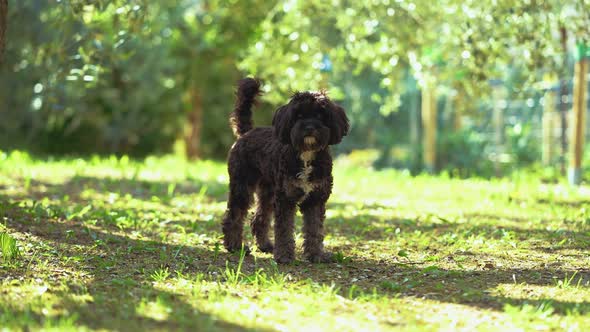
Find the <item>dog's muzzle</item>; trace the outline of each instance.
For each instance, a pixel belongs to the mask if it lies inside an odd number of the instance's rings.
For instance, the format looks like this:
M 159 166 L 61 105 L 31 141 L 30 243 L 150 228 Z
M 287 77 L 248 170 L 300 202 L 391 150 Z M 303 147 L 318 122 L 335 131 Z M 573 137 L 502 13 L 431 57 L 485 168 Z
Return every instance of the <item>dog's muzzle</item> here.
M 304 141 L 305 145 L 312 145 L 316 143 L 316 138 L 312 136 L 306 136 L 305 138 L 304 136 Z

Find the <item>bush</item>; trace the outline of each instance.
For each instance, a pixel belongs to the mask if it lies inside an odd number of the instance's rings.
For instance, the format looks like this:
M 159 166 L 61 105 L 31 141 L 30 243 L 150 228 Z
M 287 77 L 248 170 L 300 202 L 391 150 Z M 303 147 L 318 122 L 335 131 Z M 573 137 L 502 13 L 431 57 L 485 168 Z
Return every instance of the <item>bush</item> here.
M 507 131 L 507 152 L 511 154 L 513 158 L 513 162 L 518 166 L 527 166 L 541 159 L 539 140 L 534 137 L 531 126 L 529 125 L 522 125 L 519 123 L 512 127 L 509 127 Z
M 463 129 L 461 131 L 439 135 L 437 143 L 438 148 L 437 163 L 439 166 L 439 170 L 448 172 L 451 176 L 462 177 L 467 177 L 477 175 L 487 177 L 493 176 L 494 172 L 494 168 L 493 164 L 485 154 L 488 144 L 483 135 L 468 129 Z

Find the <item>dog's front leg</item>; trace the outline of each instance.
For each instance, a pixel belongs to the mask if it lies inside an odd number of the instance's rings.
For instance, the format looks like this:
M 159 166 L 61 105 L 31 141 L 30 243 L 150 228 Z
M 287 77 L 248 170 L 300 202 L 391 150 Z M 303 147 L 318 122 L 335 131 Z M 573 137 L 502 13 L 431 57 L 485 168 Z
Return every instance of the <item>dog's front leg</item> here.
M 304 254 L 307 260 L 314 263 L 325 263 L 333 261 L 333 254 L 324 250 L 323 239 L 324 241 L 324 225 L 326 207 L 325 206 L 326 200 L 320 198 L 321 195 L 315 195 L 312 193 L 301 205 L 301 211 L 303 215 Z
M 294 222 L 295 211 L 296 207 L 295 202 L 287 197 L 284 193 L 278 193 L 276 197 L 274 209 L 275 215 L 275 222 L 274 226 L 275 232 L 274 258 L 277 263 L 284 264 L 291 263 L 295 258 Z

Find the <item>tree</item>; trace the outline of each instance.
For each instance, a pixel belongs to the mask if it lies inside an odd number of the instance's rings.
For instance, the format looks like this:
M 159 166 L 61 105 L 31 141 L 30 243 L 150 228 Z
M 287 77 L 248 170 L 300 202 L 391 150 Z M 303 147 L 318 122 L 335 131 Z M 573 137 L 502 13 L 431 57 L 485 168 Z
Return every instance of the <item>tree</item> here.
M 172 2 L 167 6 L 161 5 L 172 19 L 170 25 L 172 42 L 171 49 L 172 53 L 179 61 L 180 79 L 179 84 L 184 90 L 184 105 L 186 112 L 185 144 L 186 156 L 192 159 L 200 157 L 202 152 L 201 139 L 204 135 L 208 137 L 217 136 L 224 139 L 218 142 L 224 144 L 211 144 L 205 152 L 206 155 L 225 150 L 225 146 L 229 145 L 232 139 L 227 127 L 227 114 L 233 100 L 234 85 L 241 75 L 236 65 L 239 56 L 256 35 L 259 22 L 265 17 L 268 8 L 274 5 L 272 1 L 257 0 L 239 1 L 210 0 L 201 2 L 188 1 Z
M 587 39 L 590 34 L 590 1 L 547 1 L 473 0 L 464 1 L 448 0 L 433 2 L 379 1 L 367 2 L 336 0 L 330 3 L 314 0 L 310 1 L 293 1 L 279 4 L 271 10 L 262 25 L 262 37 L 253 44 L 241 65 L 243 69 L 253 71 L 270 80 L 268 99 L 277 102 L 291 90 L 318 88 L 323 78 L 320 72 L 322 58 L 328 55 L 334 64 L 334 71 L 329 78 L 338 97 L 347 98 L 337 91 L 345 82 L 337 80 L 349 72 L 359 77 L 369 70 L 381 76 L 380 88 L 370 98 L 379 101 L 378 113 L 374 108 L 363 108 L 361 113 L 353 114 L 353 121 L 389 114 L 399 108 L 401 101 L 400 97 L 406 89 L 404 75 L 410 70 L 420 86 L 446 86 L 449 93 L 462 95 L 464 100 L 479 98 L 489 98 L 491 94 L 490 79 L 510 80 L 513 86 L 512 94 L 530 93 L 546 71 L 564 71 L 564 57 L 560 43 L 559 30 L 562 26 L 579 40 Z M 273 58 L 273 62 L 261 64 L 263 59 Z M 465 107 L 475 115 L 475 107 Z
M 321 78 L 318 71 L 323 54 L 329 54 L 338 70 L 359 73 L 366 67 L 381 74 L 383 86 L 395 91 L 404 87 L 394 84 L 403 76 L 404 68 L 410 67 L 419 80 L 425 79 L 435 69 L 437 78 L 446 82 L 458 81 L 473 95 L 489 92 L 487 87 L 482 91 L 477 88 L 491 78 L 502 78 L 507 66 L 520 66 L 535 74 L 542 68 L 548 70 L 561 65 L 562 55 L 558 33 L 561 25 L 580 39 L 588 39 L 590 35 L 590 1 L 548 1 L 470 0 L 466 1 L 448 0 L 426 3 L 399 1 L 383 1 L 361 2 L 337 0 L 329 4 L 316 0 L 280 3 L 270 11 L 262 25 L 262 36 L 251 48 L 241 67 L 269 76 L 290 78 L 284 83 L 272 83 L 281 91 L 289 90 L 304 82 L 317 85 Z M 272 58 L 272 63 L 261 67 L 259 59 Z M 530 88 L 535 80 L 526 82 Z
M 264 17 L 267 1 L 170 1 L 124 0 L 91 2 L 78 0 L 51 4 L 30 0 L 23 0 L 10 7 L 10 15 L 14 21 L 28 22 L 11 29 L 13 42 L 9 45 L 0 90 L 0 99 L 7 102 L 0 106 L 3 121 L 0 125 L 0 141 L 15 142 L 21 133 L 26 133 L 25 140 L 43 142 L 35 145 L 51 152 L 92 152 L 141 154 L 170 151 L 175 141 L 183 136 L 183 129 L 189 126 L 193 143 L 199 144 L 205 134 L 208 144 L 199 146 L 206 156 L 223 156 L 232 139 L 226 119 L 232 107 L 234 83 L 241 75 L 235 65 L 236 59 L 257 29 L 257 19 Z M 194 148 L 189 150 L 193 157 L 199 150 Z

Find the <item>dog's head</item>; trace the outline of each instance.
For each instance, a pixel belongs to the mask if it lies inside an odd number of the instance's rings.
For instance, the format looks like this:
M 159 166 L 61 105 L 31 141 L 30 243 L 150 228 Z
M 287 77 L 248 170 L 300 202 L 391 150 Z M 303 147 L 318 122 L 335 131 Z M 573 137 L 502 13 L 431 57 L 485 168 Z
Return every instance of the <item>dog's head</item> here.
M 323 149 L 328 146 L 340 143 L 343 137 L 347 135 L 349 130 L 349 122 L 343 108 L 332 102 L 323 91 L 321 92 L 298 92 L 294 94 L 288 104 L 281 106 L 274 115 L 272 123 L 275 135 L 282 143 L 291 145 L 300 151 L 315 151 Z

